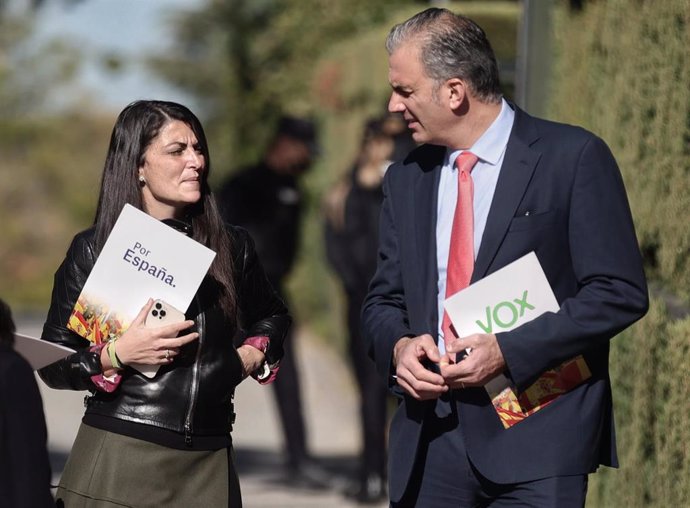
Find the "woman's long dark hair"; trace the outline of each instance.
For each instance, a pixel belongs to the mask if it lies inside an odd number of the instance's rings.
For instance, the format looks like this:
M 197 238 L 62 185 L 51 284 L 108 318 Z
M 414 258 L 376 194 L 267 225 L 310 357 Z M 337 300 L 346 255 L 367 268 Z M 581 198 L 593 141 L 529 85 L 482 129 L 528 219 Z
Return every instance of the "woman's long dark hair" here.
M 143 210 L 143 201 L 138 179 L 138 170 L 144 163 L 144 155 L 147 148 L 168 122 L 178 120 L 188 125 L 195 134 L 205 161 L 205 170 L 201 174 L 201 199 L 196 203 L 188 206 L 185 219 L 192 224 L 192 238 L 211 249 L 217 253 L 209 271 L 220 291 L 219 300 L 225 314 L 234 320 L 236 313 L 236 294 L 233 281 L 232 255 L 230 241 L 208 183 L 211 165 L 207 142 L 200 120 L 187 108 L 175 102 L 143 100 L 131 103 L 119 114 L 113 130 L 103 172 L 95 221 L 95 252 L 100 252 L 126 202 Z

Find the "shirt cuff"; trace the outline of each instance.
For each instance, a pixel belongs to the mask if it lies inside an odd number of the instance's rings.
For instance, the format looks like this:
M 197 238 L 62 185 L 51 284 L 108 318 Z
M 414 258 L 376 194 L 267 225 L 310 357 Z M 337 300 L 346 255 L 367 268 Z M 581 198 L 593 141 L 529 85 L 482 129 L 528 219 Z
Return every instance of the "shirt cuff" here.
M 250 374 L 258 383 L 263 385 L 272 383 L 276 378 L 280 365 L 280 361 L 270 366 L 265 360 L 260 367 Z M 266 354 L 270 344 L 270 339 L 266 336 L 256 336 L 247 338 L 243 343 L 243 345 L 251 346 Z
M 123 377 L 118 373 L 111 376 L 106 376 L 102 373 L 94 375 L 90 377 L 91 380 L 99 391 L 110 393 L 114 392 L 118 387 Z M 107 341 L 103 343 L 91 346 L 89 349 L 90 352 L 95 352 L 100 356 L 102 349 L 107 345 Z

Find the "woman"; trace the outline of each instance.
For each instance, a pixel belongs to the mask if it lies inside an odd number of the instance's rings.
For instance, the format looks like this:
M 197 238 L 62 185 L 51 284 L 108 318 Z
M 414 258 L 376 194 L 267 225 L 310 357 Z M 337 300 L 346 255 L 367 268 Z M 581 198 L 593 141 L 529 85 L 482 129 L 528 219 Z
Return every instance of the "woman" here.
M 75 348 L 78 352 L 39 371 L 42 378 L 52 388 L 90 390 L 84 417 L 57 492 L 58 505 L 71 506 L 241 506 L 241 496 L 232 457 L 230 432 L 234 417 L 232 401 L 235 387 L 249 372 L 266 383 L 274 378 L 282 352 L 282 342 L 291 322 L 286 309 L 267 281 L 246 231 L 223 224 L 207 182 L 211 163 L 201 122 L 186 107 L 166 101 L 137 101 L 124 109 L 115 123 L 104 170 L 94 226 L 76 236 L 56 274 L 51 305 L 41 338 Z M 152 329 L 144 327 L 144 319 L 153 303 L 150 299 L 126 331 L 114 342 L 95 346 L 66 328 L 67 320 L 100 251 L 124 204 L 128 202 L 217 252 L 215 259 L 186 314 L 187 321 Z M 149 380 L 127 364 L 161 365 L 157 375 Z M 233 338 L 248 337 L 236 350 Z
M 325 219 L 325 243 L 327 259 L 344 289 L 346 300 L 346 320 L 348 332 L 348 351 L 359 391 L 360 405 L 360 427 L 363 444 L 359 459 L 359 468 L 356 481 L 344 493 L 361 504 L 377 502 L 386 497 L 386 460 L 387 388 L 378 375 L 374 365 L 368 356 L 365 342 L 361 334 L 360 312 L 371 279 L 376 269 L 379 219 L 383 197 L 382 181 L 387 168 L 396 160 L 404 158 L 414 143 L 400 115 L 387 115 L 382 118 L 373 118 L 366 123 L 359 153 L 346 178 L 339 181 L 327 195 L 324 205 Z
M 374 365 L 368 357 L 365 344 L 360 332 L 360 312 L 369 282 L 375 270 L 378 238 L 378 218 L 383 197 L 381 182 L 394 150 L 394 139 L 382 129 L 382 122 L 377 119 L 367 122 L 358 157 L 347 177 L 336 184 L 328 195 L 325 204 L 325 242 L 327 258 L 345 291 L 349 354 L 359 392 L 360 406 L 360 427 L 362 442 L 356 481 L 346 489 L 345 494 L 359 503 L 366 504 L 377 502 L 385 498 L 386 458 L 386 421 L 387 388 L 377 375 Z

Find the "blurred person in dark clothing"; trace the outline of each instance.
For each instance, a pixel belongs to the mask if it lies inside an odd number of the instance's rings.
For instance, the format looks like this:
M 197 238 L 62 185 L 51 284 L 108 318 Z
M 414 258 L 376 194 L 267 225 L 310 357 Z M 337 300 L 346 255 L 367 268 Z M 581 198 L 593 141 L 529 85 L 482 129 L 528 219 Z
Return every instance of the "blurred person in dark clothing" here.
M 26 360 L 13 350 L 15 327 L 9 306 L 0 299 L 0 507 L 23 508 L 38 508 L 54 506 L 54 501 L 50 492 L 51 473 L 47 449 L 47 433 L 41 396 L 32 369 Z
M 360 329 L 360 313 L 370 280 L 376 270 L 379 215 L 383 198 L 382 187 L 383 176 L 389 165 L 398 158 L 402 159 L 415 145 L 401 119 L 391 115 L 367 122 L 359 154 L 350 172 L 330 190 L 325 199 L 325 242 L 328 261 L 342 284 L 346 298 L 346 318 L 348 333 L 348 349 L 359 391 L 362 444 L 357 481 L 345 494 L 361 503 L 378 502 L 386 497 L 386 424 L 387 388 L 376 372 L 375 365 L 368 357 Z
M 300 238 L 303 198 L 299 183 L 300 178 L 311 166 L 317 152 L 315 125 L 309 120 L 285 116 L 279 120 L 275 133 L 262 159 L 258 164 L 242 169 L 223 183 L 218 194 L 223 217 L 226 221 L 246 228 L 254 240 L 257 252 L 270 282 L 282 298 L 286 298 L 284 283 L 294 264 Z M 280 367 L 280 374 L 273 386 L 281 421 L 287 456 L 286 465 L 290 473 L 307 480 L 314 471 L 312 460 L 308 451 L 299 380 L 296 364 L 294 343 L 291 331 L 286 340 L 285 354 Z
M 386 113 L 381 121 L 381 131 L 393 139 L 393 149 L 390 158 L 391 162 L 395 162 L 403 160 L 417 145 L 412 136 L 402 115 L 395 113 Z

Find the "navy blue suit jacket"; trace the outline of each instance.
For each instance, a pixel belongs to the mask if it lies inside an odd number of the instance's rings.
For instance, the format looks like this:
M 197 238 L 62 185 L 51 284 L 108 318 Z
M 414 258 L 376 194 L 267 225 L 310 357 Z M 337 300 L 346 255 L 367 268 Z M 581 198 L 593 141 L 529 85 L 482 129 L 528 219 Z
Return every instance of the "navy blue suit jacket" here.
M 515 483 L 558 475 L 585 474 L 595 470 L 599 464 L 617 465 L 608 365 L 609 339 L 644 315 L 648 306 L 647 288 L 629 206 L 618 166 L 604 141 L 580 128 L 537 119 L 516 108 L 515 120 L 471 279 L 476 281 L 534 250 L 560 304 L 559 313 L 548 313 L 512 331 L 496 334 L 510 377 L 520 391 L 527 387 L 545 371 L 582 353 L 593 375 L 588 381 L 507 430 L 503 428 L 483 387 L 455 391 L 461 428 L 470 460 L 484 476 L 497 483 Z M 391 425 L 389 443 L 391 500 L 396 501 L 404 492 L 415 458 L 422 424 L 437 402 L 420 402 L 403 393 L 390 379 L 393 346 L 402 336 L 438 335 L 437 303 L 436 220 L 438 182 L 446 148 L 424 144 L 388 170 L 384 182 L 384 202 L 381 217 L 378 267 L 363 307 L 363 330 L 378 369 L 401 399 Z

